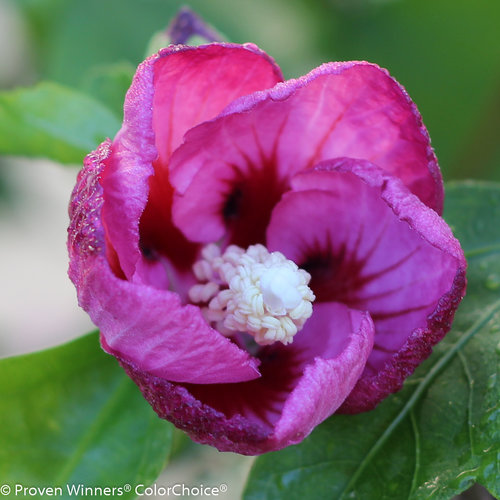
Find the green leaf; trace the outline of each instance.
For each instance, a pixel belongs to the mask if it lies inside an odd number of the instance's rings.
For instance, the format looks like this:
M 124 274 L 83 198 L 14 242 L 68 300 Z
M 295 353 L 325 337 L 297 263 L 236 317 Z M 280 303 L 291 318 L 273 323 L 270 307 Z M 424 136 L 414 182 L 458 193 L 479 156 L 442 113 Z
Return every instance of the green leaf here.
M 125 95 L 131 84 L 133 76 L 135 72 L 135 67 L 130 63 L 124 61 L 119 63 L 91 68 L 82 82 L 82 90 L 86 93 L 102 103 L 111 109 L 117 118 L 121 121 L 123 117 L 123 111 Z
M 92 150 L 107 137 L 114 135 L 120 126 L 119 120 L 106 108 L 100 103 L 85 95 L 57 84 L 45 82 L 30 88 L 0 92 L 0 154 L 8 154 L 47 158 L 63 163 L 81 163 L 85 155 Z
M 137 484 L 151 484 L 163 468 L 170 449 L 172 430 L 171 425 L 159 419 L 115 360 L 100 349 L 97 332 L 62 346 L 33 354 L 0 360 L 0 412 L 2 423 L 0 427 L 0 477 L 3 484 L 13 485 L 62 487 L 67 498 L 66 485 L 124 487 L 131 484 L 132 490 L 121 498 L 135 498 L 134 489 Z
M 245 495 L 246 500 L 313 499 L 319 498 L 340 499 L 448 499 L 466 489 L 476 481 L 484 485 L 496 496 L 500 495 L 500 388 L 499 379 L 500 337 L 500 186 L 476 183 L 462 183 L 448 186 L 445 217 L 461 241 L 469 262 L 467 295 L 457 314 L 453 329 L 436 348 L 433 354 L 406 383 L 403 391 L 386 399 L 376 410 L 358 415 L 335 415 L 320 426 L 302 444 L 258 458 L 251 473 Z

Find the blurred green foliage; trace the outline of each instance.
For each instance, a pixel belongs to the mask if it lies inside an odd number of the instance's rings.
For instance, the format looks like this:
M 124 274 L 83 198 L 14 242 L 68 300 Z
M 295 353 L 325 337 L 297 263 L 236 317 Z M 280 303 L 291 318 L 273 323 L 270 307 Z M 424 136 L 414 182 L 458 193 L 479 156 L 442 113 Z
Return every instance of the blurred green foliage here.
M 120 123 L 116 116 L 106 107 L 84 94 L 52 82 L 42 82 L 30 88 L 1 92 L 0 97 L 0 154 L 7 154 L 34 157 L 46 157 L 61 163 L 70 163 L 79 164 L 84 156 L 107 137 L 113 135 L 118 131 Z
M 495 168 L 500 159 L 500 147 L 497 138 L 500 127 L 500 44 L 497 39 L 500 20 L 500 2 L 493 0 L 326 0 L 235 0 L 231 2 L 224 0 L 85 0 L 17 0 L 15 4 L 20 7 L 30 26 L 39 77 L 88 90 L 89 74 L 98 66 L 128 62 L 136 65 L 143 59 L 145 47 L 153 33 L 164 28 L 180 6 L 186 3 L 231 40 L 237 42 L 253 41 L 271 54 L 283 68 L 286 77 L 296 76 L 327 60 L 367 59 L 387 68 L 407 89 L 419 108 L 430 133 L 446 179 L 466 177 L 500 179 L 500 171 Z M 116 108 L 117 98 L 110 104 Z

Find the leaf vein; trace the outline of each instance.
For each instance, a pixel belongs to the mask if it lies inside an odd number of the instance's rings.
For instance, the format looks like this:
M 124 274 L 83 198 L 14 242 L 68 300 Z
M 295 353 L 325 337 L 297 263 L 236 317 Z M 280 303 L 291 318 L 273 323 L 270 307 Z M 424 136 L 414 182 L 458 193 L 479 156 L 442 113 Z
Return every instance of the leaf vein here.
M 467 408 L 468 433 L 471 453 L 471 457 L 475 455 L 474 440 L 472 430 L 472 408 L 473 402 L 474 380 L 472 376 L 466 359 L 462 352 L 458 352 L 459 356 L 465 375 L 468 385 L 469 390 Z
M 418 427 L 417 421 L 415 415 L 414 408 L 410 412 L 410 416 L 415 442 L 415 464 L 413 477 L 408 499 L 410 499 L 416 489 L 417 485 L 417 481 L 418 475 L 420 471 L 420 433 Z
M 61 471 L 53 483 L 56 485 L 61 485 L 67 483 L 71 475 L 76 469 L 87 449 L 89 445 L 96 436 L 109 415 L 113 412 L 113 408 L 117 405 L 125 392 L 127 391 L 129 380 L 126 376 L 123 376 L 121 381 L 116 388 L 113 394 L 105 403 L 97 416 L 93 421 L 86 432 L 83 434 L 71 456 L 69 457 L 66 465 Z
M 489 254 L 493 254 L 500 253 L 500 243 L 495 243 L 490 245 L 478 248 L 467 250 L 464 251 L 465 257 L 468 259 L 479 256 L 483 256 Z
M 347 494 L 352 488 L 357 481 L 368 464 L 399 425 L 407 416 L 410 411 L 433 380 L 441 371 L 476 333 L 481 330 L 500 309 L 500 299 L 492 304 L 444 355 L 440 359 L 429 371 L 422 381 L 417 387 L 400 412 L 385 430 L 379 438 L 368 451 L 351 477 L 344 489 L 339 496 L 339 500 L 346 498 Z

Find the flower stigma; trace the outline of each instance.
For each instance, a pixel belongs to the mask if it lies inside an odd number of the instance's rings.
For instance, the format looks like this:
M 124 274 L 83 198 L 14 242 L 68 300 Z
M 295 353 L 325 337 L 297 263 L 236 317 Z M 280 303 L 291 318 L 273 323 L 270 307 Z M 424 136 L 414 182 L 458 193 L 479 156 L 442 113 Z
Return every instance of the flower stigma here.
M 226 336 L 238 332 L 246 332 L 252 335 L 257 344 L 266 345 L 279 341 L 286 345 L 292 342 L 294 336 L 303 326 L 312 313 L 312 302 L 316 299 L 308 284 L 312 276 L 278 251 L 270 253 L 262 244 L 249 246 L 246 251 L 235 245 L 230 245 L 222 254 L 219 246 L 213 243 L 205 246 L 201 252 L 201 259 L 193 265 L 193 272 L 200 283 L 193 285 L 189 291 L 189 297 L 193 303 L 208 304 L 201 309 L 208 322 L 215 323 L 217 329 Z

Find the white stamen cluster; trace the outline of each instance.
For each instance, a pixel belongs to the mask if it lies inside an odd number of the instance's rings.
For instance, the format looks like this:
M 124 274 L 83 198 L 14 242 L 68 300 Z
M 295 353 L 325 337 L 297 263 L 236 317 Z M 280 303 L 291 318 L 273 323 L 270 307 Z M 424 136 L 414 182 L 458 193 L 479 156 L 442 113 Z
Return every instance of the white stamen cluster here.
M 263 245 L 252 245 L 246 251 L 235 245 L 229 246 L 222 255 L 220 249 L 216 244 L 208 244 L 201 252 L 202 259 L 196 262 L 193 267 L 194 274 L 201 283 L 194 285 L 189 292 L 190 300 L 195 303 L 209 303 L 203 310 L 207 321 L 216 323 L 218 330 L 227 335 L 237 331 L 250 333 L 258 344 L 267 345 L 279 341 L 285 344 L 291 343 L 295 334 L 302 328 L 305 322 L 312 315 L 312 302 L 316 298 L 308 286 L 311 276 L 279 252 L 270 253 Z

